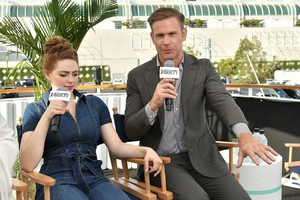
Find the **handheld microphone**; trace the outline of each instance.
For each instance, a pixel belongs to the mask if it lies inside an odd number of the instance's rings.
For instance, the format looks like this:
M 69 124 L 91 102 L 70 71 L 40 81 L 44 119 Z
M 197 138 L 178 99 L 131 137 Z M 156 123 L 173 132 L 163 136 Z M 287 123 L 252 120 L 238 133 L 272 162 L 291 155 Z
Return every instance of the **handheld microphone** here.
M 164 63 L 164 67 L 161 67 L 160 70 L 160 78 L 166 78 L 179 79 L 179 68 L 175 67 L 175 65 L 173 61 L 172 60 L 168 60 Z M 173 99 L 167 98 L 165 99 L 166 111 L 171 111 L 171 108 L 173 104 Z
M 67 105 L 70 100 L 70 95 L 71 97 L 70 91 L 69 93 L 65 87 L 60 87 L 55 91 L 51 91 L 49 97 L 49 101 L 54 100 L 58 100 L 62 101 Z M 51 127 L 51 129 L 53 133 L 57 133 L 59 128 L 61 119 L 61 115 L 55 115 L 52 120 Z

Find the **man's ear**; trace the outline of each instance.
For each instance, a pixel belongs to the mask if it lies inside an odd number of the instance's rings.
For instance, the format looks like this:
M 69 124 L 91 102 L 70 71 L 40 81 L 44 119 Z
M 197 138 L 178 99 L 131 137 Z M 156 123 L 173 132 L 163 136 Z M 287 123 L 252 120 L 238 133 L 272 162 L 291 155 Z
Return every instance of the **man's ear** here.
M 154 44 L 153 32 L 150 32 L 150 36 L 153 44 Z
M 182 37 L 183 41 L 185 41 L 187 36 L 187 30 L 188 29 L 184 28 L 182 30 Z

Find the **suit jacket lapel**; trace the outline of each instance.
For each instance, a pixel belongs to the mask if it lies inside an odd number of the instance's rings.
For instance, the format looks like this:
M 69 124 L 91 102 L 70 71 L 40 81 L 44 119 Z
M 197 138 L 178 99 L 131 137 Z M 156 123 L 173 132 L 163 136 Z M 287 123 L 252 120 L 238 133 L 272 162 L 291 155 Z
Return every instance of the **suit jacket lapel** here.
M 150 96 L 148 97 L 150 97 L 149 102 L 152 97 L 155 91 L 157 85 L 160 80 L 159 75 L 157 64 L 157 56 L 155 56 L 149 63 L 147 67 L 145 68 L 147 69 L 144 75 L 145 79 L 147 85 L 145 89 L 148 88 Z M 163 106 L 159 108 L 157 116 L 159 120 L 160 124 L 161 131 L 163 131 L 164 123 L 164 106 Z
M 184 121 L 186 124 L 187 119 L 187 115 L 189 102 L 190 101 L 196 73 L 196 65 L 195 67 L 194 62 L 191 57 L 190 55 L 184 54 L 184 63 L 182 79 L 181 90 L 181 103 Z

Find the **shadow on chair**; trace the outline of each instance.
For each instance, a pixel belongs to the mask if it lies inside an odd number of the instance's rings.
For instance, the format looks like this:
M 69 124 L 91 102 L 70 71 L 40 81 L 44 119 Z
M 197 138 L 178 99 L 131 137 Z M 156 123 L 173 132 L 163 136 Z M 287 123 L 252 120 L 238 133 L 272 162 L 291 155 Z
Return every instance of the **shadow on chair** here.
M 114 177 L 111 178 L 111 181 L 115 184 L 120 187 L 124 190 L 128 192 L 130 191 L 134 193 L 135 196 L 141 199 L 167 199 L 165 200 L 173 199 L 173 193 L 167 190 L 166 185 L 165 164 L 171 163 L 171 159 L 168 157 L 160 157 L 163 162 L 163 166 L 162 170 L 160 174 L 161 183 L 161 187 L 156 187 L 150 184 L 150 180 L 149 173 L 144 172 L 144 178 L 145 182 L 142 182 L 135 179 L 129 177 L 128 167 L 127 162 L 132 162 L 138 164 L 144 164 L 144 160 L 141 158 L 136 158 L 122 159 L 122 165 L 124 177 L 118 177 L 117 159 L 110 154 L 110 156 L 114 173 Z M 116 130 L 120 138 L 123 142 L 127 142 L 128 140 L 125 135 L 123 127 L 124 127 L 124 115 L 118 113 L 117 107 L 113 107 L 113 116 Z M 133 187 L 135 191 L 131 191 Z
M 29 194 L 28 183 L 29 179 L 36 183 L 40 184 L 44 186 L 44 199 L 46 200 L 50 200 L 50 187 L 55 185 L 56 180 L 46 175 L 36 172 L 26 172 L 20 169 L 21 171 L 21 180 L 25 182 L 27 184 L 27 188 L 24 193 L 24 200 L 28 200 L 29 198 Z M 22 118 L 20 117 L 17 118 L 16 126 L 18 138 L 19 145 L 21 144 L 22 134 Z
M 293 161 L 293 148 L 300 148 L 300 143 L 285 143 L 285 146 L 289 148 L 288 158 L 288 162 L 285 162 L 284 165 L 286 171 L 288 171 L 292 172 L 298 176 L 297 178 L 299 179 L 297 179 L 299 183 L 300 186 L 300 160 L 298 161 Z

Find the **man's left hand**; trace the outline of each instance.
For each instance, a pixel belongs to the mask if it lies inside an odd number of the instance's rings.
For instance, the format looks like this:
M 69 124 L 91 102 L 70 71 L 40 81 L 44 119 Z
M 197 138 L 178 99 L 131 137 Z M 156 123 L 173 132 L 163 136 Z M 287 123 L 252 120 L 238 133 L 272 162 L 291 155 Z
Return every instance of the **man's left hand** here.
M 263 144 L 253 138 L 251 133 L 246 132 L 244 133 L 240 133 L 238 137 L 239 142 L 239 146 L 238 161 L 236 167 L 238 168 L 242 166 L 243 161 L 245 157 L 249 156 L 256 165 L 259 165 L 259 161 L 257 157 L 257 156 L 267 163 L 270 164 L 276 161 L 277 160 L 273 157 L 278 155 L 278 153 L 271 147 Z

